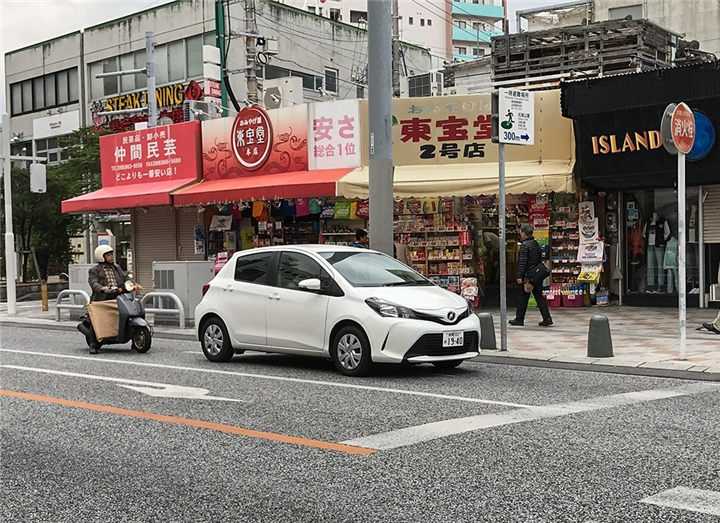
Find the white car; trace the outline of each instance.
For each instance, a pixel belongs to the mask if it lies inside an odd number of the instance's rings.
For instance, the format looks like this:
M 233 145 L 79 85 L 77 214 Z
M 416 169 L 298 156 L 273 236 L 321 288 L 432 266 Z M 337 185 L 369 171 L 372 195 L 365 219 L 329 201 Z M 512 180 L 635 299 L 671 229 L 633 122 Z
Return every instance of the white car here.
M 354 376 L 367 374 L 373 363 L 430 363 L 443 368 L 451 368 L 479 354 L 480 322 L 468 301 L 456 294 L 441 288 L 417 272 L 391 257 L 372 250 L 340 246 L 305 245 L 259 248 L 236 253 L 205 288 L 204 297 L 195 310 L 199 340 L 206 358 L 215 362 L 229 361 L 235 353 L 250 350 L 331 358 L 340 373 Z

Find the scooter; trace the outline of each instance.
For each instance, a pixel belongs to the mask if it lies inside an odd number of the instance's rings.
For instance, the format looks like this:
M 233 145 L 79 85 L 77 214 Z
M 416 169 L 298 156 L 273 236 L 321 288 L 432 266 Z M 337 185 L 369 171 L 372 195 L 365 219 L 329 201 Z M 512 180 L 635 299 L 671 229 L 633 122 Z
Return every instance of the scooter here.
M 97 340 L 93 326 L 89 316 L 85 317 L 77 326 L 78 330 L 86 336 L 88 346 L 92 349 L 94 344 L 97 349 L 102 345 L 115 344 L 122 344 L 132 340 L 132 349 L 140 353 L 145 353 L 151 348 L 152 336 L 152 329 L 145 318 L 145 312 L 141 302 L 135 295 L 135 284 L 131 281 L 127 281 L 124 286 L 110 288 L 109 293 L 118 293 L 116 298 L 119 315 L 118 333 L 116 337 Z

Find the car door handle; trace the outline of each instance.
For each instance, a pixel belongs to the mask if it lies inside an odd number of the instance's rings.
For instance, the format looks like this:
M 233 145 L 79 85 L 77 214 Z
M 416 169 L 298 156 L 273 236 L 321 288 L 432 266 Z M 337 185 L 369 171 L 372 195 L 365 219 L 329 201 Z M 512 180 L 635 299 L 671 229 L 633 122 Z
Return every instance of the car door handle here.
M 268 299 L 271 300 L 278 301 L 280 300 L 280 296 L 278 294 L 275 294 L 268 296 Z

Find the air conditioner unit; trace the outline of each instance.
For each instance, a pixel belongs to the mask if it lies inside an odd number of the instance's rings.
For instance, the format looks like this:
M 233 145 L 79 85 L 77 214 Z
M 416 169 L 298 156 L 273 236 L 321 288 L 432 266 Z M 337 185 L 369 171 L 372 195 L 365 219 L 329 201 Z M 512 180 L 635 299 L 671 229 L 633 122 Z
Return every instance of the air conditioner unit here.
M 185 100 L 183 103 L 184 121 L 191 121 L 195 120 L 202 121 L 213 119 L 218 117 L 217 105 L 205 100 Z
M 275 55 L 279 53 L 279 44 L 277 39 L 271 38 L 266 38 L 263 52 L 269 55 Z
M 297 76 L 266 80 L 264 81 L 263 90 L 263 103 L 268 108 L 272 108 L 287 107 L 303 103 L 303 89 L 302 78 Z

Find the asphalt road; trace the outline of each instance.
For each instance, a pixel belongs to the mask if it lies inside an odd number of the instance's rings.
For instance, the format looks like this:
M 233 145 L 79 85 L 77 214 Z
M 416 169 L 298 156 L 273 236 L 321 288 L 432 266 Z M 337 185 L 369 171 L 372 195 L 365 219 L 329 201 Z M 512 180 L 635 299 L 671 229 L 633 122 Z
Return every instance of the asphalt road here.
M 90 356 L 79 333 L 6 327 L 0 331 L 1 483 L 0 521 L 87 522 L 134 521 L 343 522 L 699 522 L 720 521 L 719 384 L 688 381 L 467 362 L 455 371 L 437 371 L 432 366 L 380 367 L 372 377 L 357 380 L 339 375 L 327 361 L 255 353 L 236 356 L 229 364 L 212 364 L 204 358 L 197 343 L 156 338 L 149 354 L 137 354 L 122 346 Z

